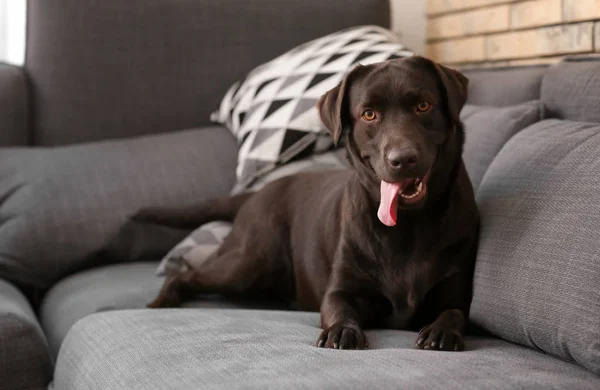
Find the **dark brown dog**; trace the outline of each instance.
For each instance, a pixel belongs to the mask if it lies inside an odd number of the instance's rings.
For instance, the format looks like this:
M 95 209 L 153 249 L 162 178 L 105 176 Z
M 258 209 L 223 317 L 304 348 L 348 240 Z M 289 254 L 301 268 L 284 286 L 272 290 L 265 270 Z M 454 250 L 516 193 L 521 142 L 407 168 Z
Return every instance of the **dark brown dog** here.
M 146 209 L 137 214 L 137 219 L 179 227 L 195 227 L 214 219 L 233 220 L 233 228 L 215 257 L 199 270 L 168 277 L 159 295 L 148 307 L 171 307 L 199 293 L 256 294 L 289 299 L 301 310 L 320 311 L 323 330 L 317 341 L 319 348 L 362 349 L 368 345 L 363 329 L 373 327 L 420 330 L 416 343 L 417 349 L 462 350 L 464 346 L 462 339 L 471 299 L 472 278 L 478 230 L 478 215 L 471 184 L 461 158 L 464 134 L 458 115 L 466 99 L 467 79 L 459 73 L 420 57 L 411 57 L 373 65 L 355 67 L 340 84 L 322 97 L 318 104 L 323 123 L 327 126 L 336 142 L 345 136 L 348 155 L 354 170 L 293 175 L 269 184 L 257 193 L 218 199 L 179 209 Z

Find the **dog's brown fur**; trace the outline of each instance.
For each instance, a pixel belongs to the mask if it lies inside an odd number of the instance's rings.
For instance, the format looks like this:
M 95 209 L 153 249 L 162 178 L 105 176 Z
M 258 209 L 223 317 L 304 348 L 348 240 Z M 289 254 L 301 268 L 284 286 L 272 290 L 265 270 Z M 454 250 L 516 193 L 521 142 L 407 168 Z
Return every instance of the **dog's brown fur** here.
M 369 345 L 363 329 L 373 327 L 420 330 L 415 346 L 423 349 L 462 350 L 464 346 L 462 339 L 471 299 L 471 289 L 478 228 L 478 215 L 471 184 L 461 158 L 464 134 L 458 115 L 466 99 L 467 79 L 459 73 L 420 57 L 411 57 L 374 65 L 357 67 L 335 88 L 322 97 L 318 104 L 323 122 L 330 130 L 335 141 L 344 138 L 353 170 L 293 175 L 268 184 L 259 192 L 208 201 L 195 206 L 176 209 L 147 209 L 140 212 L 136 219 L 180 227 L 193 227 L 217 219 L 233 221 L 233 228 L 216 255 L 200 269 L 169 277 L 151 307 L 171 307 L 200 293 L 249 294 L 290 299 L 301 310 L 320 311 L 323 330 L 316 343 L 322 348 L 361 349 Z M 377 217 L 380 180 L 389 182 L 423 176 L 430 171 L 426 198 L 417 205 L 399 204 L 397 226 L 384 226 Z M 410 153 L 410 162 L 389 166 L 390 150 Z M 377 112 L 377 120 L 365 121 L 361 115 L 367 107 Z M 415 107 L 421 101 L 432 103 L 428 112 L 416 112 Z

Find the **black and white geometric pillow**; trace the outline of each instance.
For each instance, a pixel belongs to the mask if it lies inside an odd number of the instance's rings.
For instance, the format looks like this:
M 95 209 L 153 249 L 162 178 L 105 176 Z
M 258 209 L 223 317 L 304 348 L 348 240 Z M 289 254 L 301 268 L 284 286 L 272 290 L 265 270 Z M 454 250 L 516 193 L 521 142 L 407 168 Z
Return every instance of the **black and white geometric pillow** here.
M 319 117 L 315 104 L 322 95 L 341 81 L 346 73 L 359 63 L 364 65 L 412 55 L 398 40 L 397 36 L 388 30 L 377 26 L 362 26 L 341 31 L 306 43 L 295 48 L 271 61 L 257 67 L 248 74 L 245 79 L 234 84 L 225 95 L 218 110 L 212 114 L 211 121 L 226 125 L 238 139 L 239 147 L 237 173 L 238 184 L 250 186 L 253 181 L 280 165 L 292 160 L 331 149 L 332 142 Z

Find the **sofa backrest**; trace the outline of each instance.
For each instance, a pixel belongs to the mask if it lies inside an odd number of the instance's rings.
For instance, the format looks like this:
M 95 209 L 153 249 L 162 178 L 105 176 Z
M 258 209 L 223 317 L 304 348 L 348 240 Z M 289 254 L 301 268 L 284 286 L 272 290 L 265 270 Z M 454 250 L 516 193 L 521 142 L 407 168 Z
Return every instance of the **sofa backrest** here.
M 531 118 L 525 114 L 511 119 L 508 115 L 502 128 L 505 134 L 494 128 L 493 121 L 484 126 L 485 122 L 491 120 L 491 110 L 484 110 L 481 106 L 502 108 L 505 115 L 511 110 L 516 113 L 530 112 L 526 109 L 531 104 L 538 104 L 540 108 L 537 120 L 556 119 L 578 122 L 600 123 L 600 58 L 575 56 L 551 66 L 546 65 L 496 68 L 463 71 L 470 79 L 469 88 L 468 105 L 461 115 L 466 127 L 466 141 L 464 158 L 476 188 L 492 161 L 510 138 L 523 130 L 520 124 L 527 123 Z M 469 114 L 472 112 L 480 112 L 478 117 Z M 473 167 L 476 161 L 480 165 Z M 509 138 L 504 137 L 509 134 Z
M 600 123 L 600 59 L 584 61 L 567 61 L 549 69 L 543 79 L 541 87 L 541 98 L 545 108 L 545 117 L 563 119 L 571 121 Z
M 29 144 L 30 139 L 29 127 L 28 96 L 28 90 L 25 72 L 20 68 L 16 66 L 0 63 L 0 147 L 9 146 L 25 146 Z
M 548 66 L 544 65 L 538 66 L 510 67 L 483 69 L 464 71 L 470 81 L 469 84 L 468 103 L 483 106 L 504 107 L 523 103 L 528 101 L 540 99 L 540 87 L 544 74 L 548 70 Z
M 509 67 L 469 70 L 463 71 L 469 79 L 469 91 L 467 103 L 480 106 L 502 107 L 515 105 L 534 100 L 540 100 L 543 104 L 543 118 L 553 118 L 574 121 L 600 123 L 600 57 L 582 57 L 574 56 L 552 66 L 545 65 L 518 67 Z
M 370 24 L 389 27 L 390 19 L 388 0 L 182 0 L 178 1 L 114 0 L 65 0 L 43 1 L 32 0 L 28 2 L 26 68 L 31 81 L 33 112 L 33 144 L 38 145 L 57 145 L 172 131 L 209 124 L 209 116 L 228 87 L 253 67 L 300 43 L 352 26 Z

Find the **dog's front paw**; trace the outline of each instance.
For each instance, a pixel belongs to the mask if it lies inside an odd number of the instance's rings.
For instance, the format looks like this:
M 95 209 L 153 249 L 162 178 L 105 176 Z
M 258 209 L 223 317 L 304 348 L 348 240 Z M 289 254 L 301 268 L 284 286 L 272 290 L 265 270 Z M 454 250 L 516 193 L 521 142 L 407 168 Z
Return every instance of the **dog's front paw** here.
M 414 348 L 428 350 L 453 351 L 460 351 L 464 350 L 464 343 L 462 335 L 457 329 L 450 327 L 437 325 L 434 323 L 423 328 L 419 333 Z
M 344 349 L 364 349 L 368 347 L 368 341 L 366 336 L 359 326 L 352 324 L 339 323 L 341 324 L 336 324 L 322 331 L 316 343 L 317 347 L 323 348 Z

